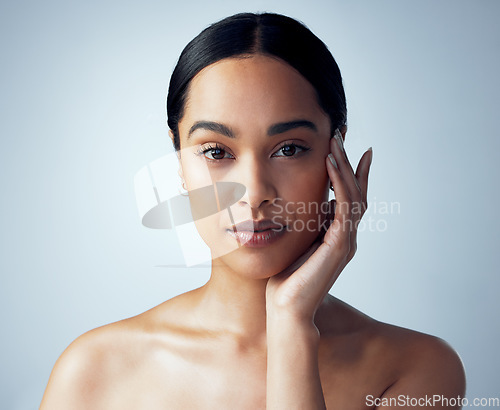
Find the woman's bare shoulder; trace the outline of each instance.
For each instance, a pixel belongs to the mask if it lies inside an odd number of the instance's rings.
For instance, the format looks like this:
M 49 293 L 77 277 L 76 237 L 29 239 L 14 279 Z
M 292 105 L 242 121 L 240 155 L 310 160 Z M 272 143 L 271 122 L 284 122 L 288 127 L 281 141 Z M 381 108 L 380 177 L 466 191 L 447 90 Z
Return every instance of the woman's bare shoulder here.
M 129 319 L 106 325 L 89 331 L 80 336 L 69 345 L 57 360 L 51 373 L 47 387 L 41 405 L 41 409 L 57 409 L 70 408 L 74 409 L 91 408 L 95 404 L 93 400 L 99 391 L 106 388 L 107 381 L 119 376 L 122 369 L 130 365 L 130 360 L 125 359 L 130 355 L 122 355 L 125 346 L 130 343 L 133 334 Z M 116 360 L 120 356 L 120 360 Z
M 442 354 L 444 349 L 454 351 L 446 342 L 439 338 L 434 336 L 413 330 L 382 322 L 372 318 L 348 304 L 328 294 L 326 306 L 321 315 L 319 326 L 327 338 L 336 337 L 354 337 L 362 340 L 370 345 L 374 349 L 387 349 L 393 352 L 409 355 L 430 353 L 436 349 Z
M 74 409 L 85 408 L 98 408 L 93 401 L 98 399 L 101 406 L 105 397 L 106 392 L 113 391 L 112 385 L 129 385 L 131 375 L 137 376 L 148 371 L 146 367 L 151 365 L 153 356 L 158 352 L 169 352 L 164 348 L 170 344 L 175 351 L 176 340 L 175 309 L 176 302 L 173 298 L 156 307 L 138 315 L 99 327 L 82 334 L 69 345 L 57 360 L 51 373 L 40 409 L 46 409 L 70 408 Z M 162 321 L 158 320 L 158 316 L 162 316 Z
M 338 318 L 338 324 L 329 328 L 326 349 L 338 352 L 341 345 L 340 356 L 346 357 L 346 351 L 361 371 L 370 371 L 370 374 L 378 375 L 386 386 L 382 389 L 386 397 L 402 394 L 421 396 L 427 394 L 443 394 L 452 397 L 463 396 L 465 389 L 465 374 L 462 362 L 456 351 L 445 341 L 438 337 L 378 321 L 368 316 L 338 299 L 332 297 L 328 315 L 333 322 Z

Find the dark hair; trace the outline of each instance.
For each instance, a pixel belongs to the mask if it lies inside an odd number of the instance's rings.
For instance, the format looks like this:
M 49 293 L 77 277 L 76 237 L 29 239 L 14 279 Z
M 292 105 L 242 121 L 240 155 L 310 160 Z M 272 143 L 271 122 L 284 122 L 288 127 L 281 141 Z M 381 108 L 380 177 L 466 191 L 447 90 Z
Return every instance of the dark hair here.
M 182 119 L 190 82 L 205 67 L 225 58 L 257 54 L 267 55 L 280 58 L 294 68 L 310 82 L 316 91 L 319 104 L 330 119 L 332 134 L 335 129 L 346 125 L 347 112 L 345 95 L 340 71 L 333 57 L 324 43 L 303 24 L 289 17 L 271 13 L 256 14 L 250 13 L 241 13 L 226 18 L 211 25 L 189 42 L 182 52 L 170 80 L 167 102 L 168 125 L 174 135 L 174 145 L 176 150 L 180 149 L 178 122 Z

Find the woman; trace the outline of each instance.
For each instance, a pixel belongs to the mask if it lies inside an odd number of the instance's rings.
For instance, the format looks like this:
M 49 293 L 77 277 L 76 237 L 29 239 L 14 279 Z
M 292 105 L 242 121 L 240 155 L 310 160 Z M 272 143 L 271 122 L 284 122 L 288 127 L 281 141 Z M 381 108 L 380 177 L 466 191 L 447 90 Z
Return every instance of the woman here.
M 434 337 L 377 322 L 327 293 L 356 251 L 356 230 L 367 204 L 368 173 L 372 160 L 371 148 L 364 153 L 354 173 L 342 145 L 346 132 L 346 104 L 340 71 L 325 45 L 303 25 L 285 16 L 270 14 L 237 14 L 207 28 L 186 46 L 172 75 L 167 102 L 169 132 L 178 154 L 185 188 L 189 193 L 210 183 L 231 182 L 244 185 L 245 194 L 225 212 L 197 221 L 196 227 L 213 253 L 211 278 L 204 286 L 176 297 L 140 315 L 90 331 L 73 342 L 55 364 L 42 404 L 41 409 L 184 409 L 199 408 L 348 409 L 425 407 L 432 398 L 434 408 L 446 408 L 464 394 L 465 376 L 459 357 L 446 343 Z M 190 198 L 192 208 L 204 207 L 203 199 Z M 326 207 L 330 188 L 335 192 L 334 206 Z

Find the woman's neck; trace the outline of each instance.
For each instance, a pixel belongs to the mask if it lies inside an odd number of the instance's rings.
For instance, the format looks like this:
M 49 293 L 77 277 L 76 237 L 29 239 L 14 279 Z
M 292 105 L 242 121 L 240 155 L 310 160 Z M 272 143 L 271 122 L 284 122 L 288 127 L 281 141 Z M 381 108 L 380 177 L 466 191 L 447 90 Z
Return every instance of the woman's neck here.
M 237 343 L 246 344 L 265 344 L 266 332 L 266 289 L 267 279 L 257 279 L 247 278 L 233 271 L 227 265 L 213 264 L 210 280 L 195 292 L 196 304 L 196 310 L 199 322 L 211 332 L 222 332 L 229 336 L 234 337 Z

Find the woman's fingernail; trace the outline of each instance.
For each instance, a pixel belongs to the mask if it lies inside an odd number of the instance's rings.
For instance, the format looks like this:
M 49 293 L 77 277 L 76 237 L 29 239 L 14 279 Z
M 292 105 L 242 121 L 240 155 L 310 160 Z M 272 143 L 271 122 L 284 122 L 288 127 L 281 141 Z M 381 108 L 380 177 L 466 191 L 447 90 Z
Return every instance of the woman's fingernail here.
M 329 159 L 333 166 L 337 169 L 338 169 L 337 163 L 336 162 L 334 158 L 332 153 L 331 152 L 328 156 Z
M 373 157 L 373 151 L 372 147 L 369 147 L 368 151 L 370 152 L 370 165 L 371 165 Z
M 335 131 L 334 136 L 341 150 L 343 151 L 343 144 L 342 135 L 339 129 L 337 128 Z

